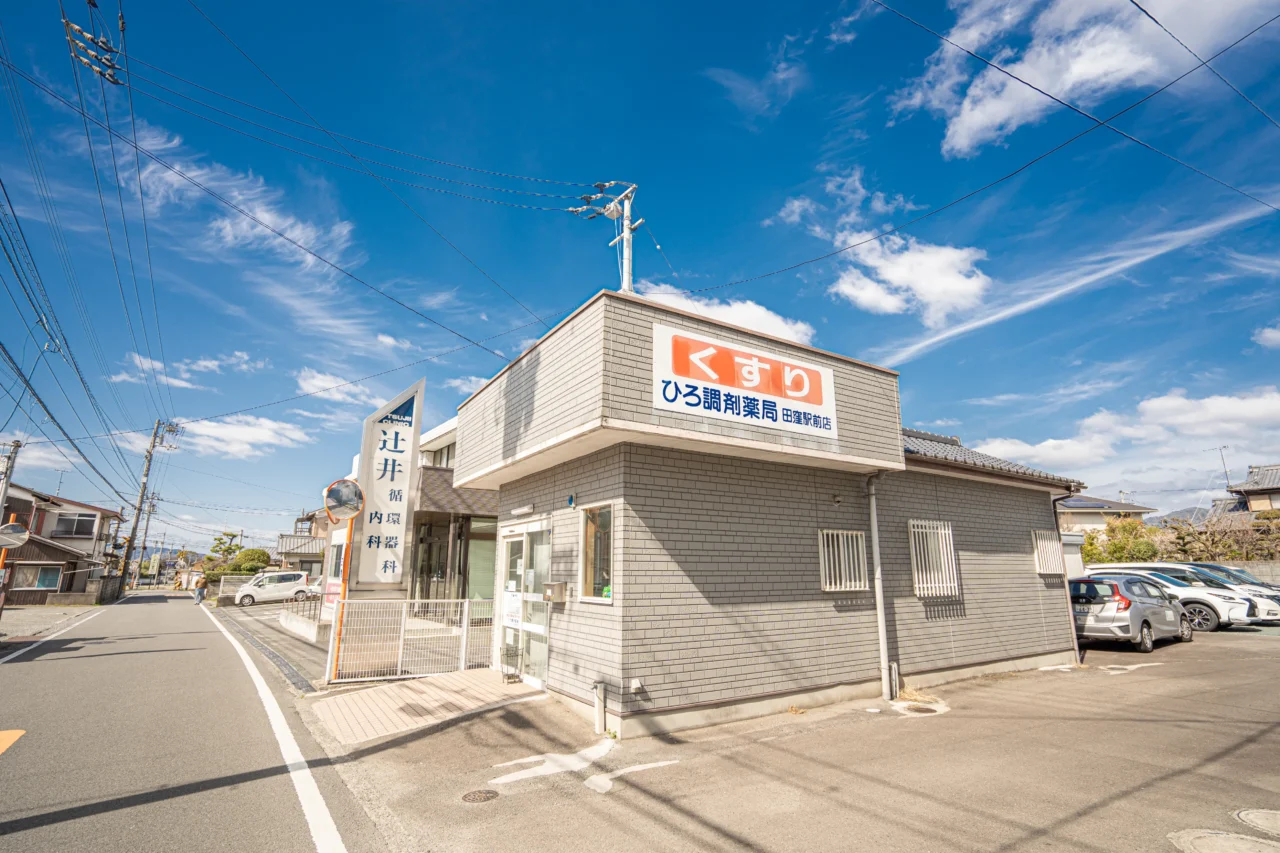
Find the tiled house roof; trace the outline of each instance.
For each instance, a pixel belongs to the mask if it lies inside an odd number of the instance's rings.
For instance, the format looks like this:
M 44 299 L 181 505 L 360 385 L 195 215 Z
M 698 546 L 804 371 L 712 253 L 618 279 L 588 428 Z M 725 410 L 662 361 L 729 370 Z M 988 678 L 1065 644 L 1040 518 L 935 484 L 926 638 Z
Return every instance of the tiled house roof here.
M 1078 481 L 978 452 L 963 446 L 958 438 L 904 428 L 902 432 L 904 452 L 908 458 L 915 457 L 978 470 L 1033 480 L 1066 488 L 1075 489 L 1083 488 L 1083 484 Z

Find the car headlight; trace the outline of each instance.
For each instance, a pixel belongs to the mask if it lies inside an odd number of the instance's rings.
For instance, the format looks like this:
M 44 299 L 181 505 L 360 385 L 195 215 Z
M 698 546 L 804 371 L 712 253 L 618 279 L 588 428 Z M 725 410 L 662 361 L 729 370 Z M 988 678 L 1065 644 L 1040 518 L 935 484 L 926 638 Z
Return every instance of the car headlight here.
M 1244 600 L 1234 596 L 1215 592 L 1210 592 L 1209 595 L 1222 600 L 1232 602 L 1240 602 Z

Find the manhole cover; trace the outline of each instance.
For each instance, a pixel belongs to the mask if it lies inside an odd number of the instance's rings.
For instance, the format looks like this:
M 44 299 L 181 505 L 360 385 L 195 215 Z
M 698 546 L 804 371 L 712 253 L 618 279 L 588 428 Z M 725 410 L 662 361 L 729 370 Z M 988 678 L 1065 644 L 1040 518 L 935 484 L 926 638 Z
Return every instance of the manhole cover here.
M 470 803 L 482 803 L 494 800 L 498 797 L 498 792 L 493 790 L 484 789 L 482 790 L 477 790 L 466 793 L 462 797 L 463 802 Z
M 938 712 L 935 708 L 917 704 L 907 705 L 905 709 L 913 713 L 926 714 L 933 714 Z

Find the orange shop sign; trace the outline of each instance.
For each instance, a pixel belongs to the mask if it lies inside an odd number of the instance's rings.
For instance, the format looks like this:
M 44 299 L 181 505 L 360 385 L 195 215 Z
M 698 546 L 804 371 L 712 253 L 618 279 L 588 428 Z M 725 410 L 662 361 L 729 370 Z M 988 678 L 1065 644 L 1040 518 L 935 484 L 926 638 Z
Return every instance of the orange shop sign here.
M 654 366 L 653 383 L 653 407 L 704 418 L 736 422 L 741 425 L 814 435 L 834 439 L 837 433 L 832 370 L 745 345 L 731 344 L 702 334 L 655 324 L 653 335 Z

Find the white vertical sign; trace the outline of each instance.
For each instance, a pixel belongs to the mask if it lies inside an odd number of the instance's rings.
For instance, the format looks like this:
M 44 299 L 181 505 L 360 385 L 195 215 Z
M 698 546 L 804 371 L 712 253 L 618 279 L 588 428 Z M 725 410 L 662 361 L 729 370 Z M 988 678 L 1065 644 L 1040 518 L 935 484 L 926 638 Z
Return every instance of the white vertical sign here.
M 360 584 L 402 584 L 407 565 L 413 554 L 413 519 L 417 497 L 419 450 L 424 384 L 422 380 L 395 397 L 365 420 L 358 481 L 366 496 L 365 506 L 353 530 L 351 575 Z

